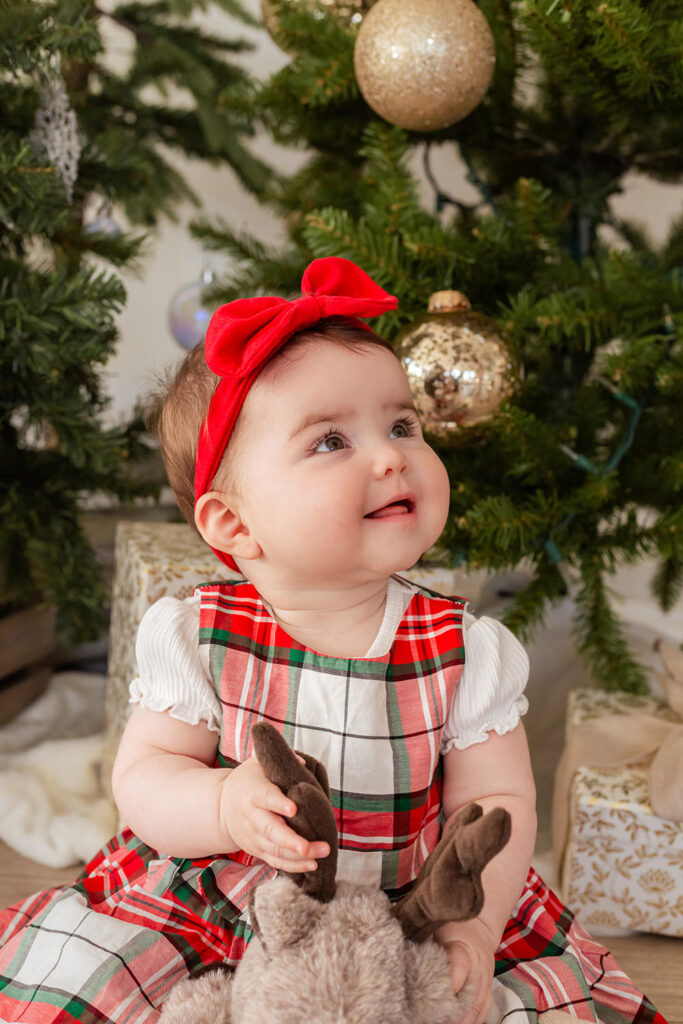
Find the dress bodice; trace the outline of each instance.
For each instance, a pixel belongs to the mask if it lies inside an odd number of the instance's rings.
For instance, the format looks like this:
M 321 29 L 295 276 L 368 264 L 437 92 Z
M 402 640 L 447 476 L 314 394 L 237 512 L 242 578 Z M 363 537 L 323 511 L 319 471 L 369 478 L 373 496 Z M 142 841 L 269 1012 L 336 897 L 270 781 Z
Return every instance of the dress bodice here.
M 441 793 L 440 745 L 447 713 L 464 665 L 462 618 L 465 602 L 417 589 L 406 608 L 388 652 L 384 656 L 348 659 L 323 655 L 300 644 L 281 628 L 251 583 L 239 581 L 201 586 L 199 644 L 208 644 L 211 676 L 222 711 L 218 763 L 232 768 L 252 755 L 251 728 L 256 721 L 267 720 L 279 729 L 292 747 L 318 758 L 327 767 L 340 841 L 338 876 L 348 880 L 378 885 L 394 897 L 410 886 L 426 856 L 438 840 Z M 244 868 L 255 866 L 251 857 L 235 855 Z

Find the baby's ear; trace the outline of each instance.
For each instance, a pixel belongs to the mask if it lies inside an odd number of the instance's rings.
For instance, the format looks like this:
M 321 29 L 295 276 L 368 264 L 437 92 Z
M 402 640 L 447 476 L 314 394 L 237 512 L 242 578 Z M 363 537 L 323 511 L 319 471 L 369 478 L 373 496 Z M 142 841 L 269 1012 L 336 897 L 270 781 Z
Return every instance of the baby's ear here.
M 249 917 L 251 926 L 265 948 L 265 952 L 269 956 L 297 943 L 312 931 L 324 911 L 323 904 L 302 892 L 293 880 L 283 875 L 272 879 L 258 886 L 250 892 L 249 905 Z
M 243 521 L 237 508 L 232 505 L 227 494 L 219 491 L 208 491 L 197 500 L 194 516 L 196 527 L 203 538 L 211 547 L 236 557 L 251 559 L 258 557 L 262 549 Z

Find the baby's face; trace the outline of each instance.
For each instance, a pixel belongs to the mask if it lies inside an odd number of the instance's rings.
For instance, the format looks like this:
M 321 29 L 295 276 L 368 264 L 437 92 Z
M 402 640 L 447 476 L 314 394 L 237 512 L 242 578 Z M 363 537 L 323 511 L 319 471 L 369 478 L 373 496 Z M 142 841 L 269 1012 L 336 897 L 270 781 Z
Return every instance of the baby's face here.
M 237 460 L 242 516 L 263 551 L 260 569 L 275 572 L 273 579 L 311 586 L 357 584 L 409 568 L 439 538 L 448 514 L 450 488 L 446 468 L 424 440 L 403 368 L 392 353 L 375 345 L 356 349 L 314 339 L 285 355 L 273 372 L 265 374 L 253 387 L 241 414 L 246 417 Z

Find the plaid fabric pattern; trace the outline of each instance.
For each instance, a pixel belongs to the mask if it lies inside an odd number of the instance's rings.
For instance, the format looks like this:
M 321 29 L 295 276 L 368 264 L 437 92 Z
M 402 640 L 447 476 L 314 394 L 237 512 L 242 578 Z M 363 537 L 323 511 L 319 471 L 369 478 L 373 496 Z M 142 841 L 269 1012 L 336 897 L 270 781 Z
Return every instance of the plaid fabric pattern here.
M 666 1020 L 623 972 L 609 951 L 590 937 L 532 868 L 523 892 L 503 935 L 496 957 L 494 997 L 499 1019 L 512 1024 L 536 1024 L 539 1014 L 548 1009 L 564 1010 L 584 1020 L 599 1021 L 603 1024 L 623 1024 L 626 1020 L 639 1024 L 666 1024 Z
M 393 899 L 410 887 L 427 855 L 438 841 L 441 786 L 440 743 L 447 712 L 464 664 L 462 618 L 465 602 L 416 590 L 397 629 L 391 649 L 381 658 L 345 659 L 320 655 L 289 638 L 270 614 L 256 589 L 247 582 L 201 586 L 200 644 L 208 644 L 211 673 L 222 708 L 222 727 L 219 745 L 219 763 L 233 767 L 251 755 L 251 729 L 255 722 L 265 720 L 275 725 L 294 748 L 314 756 L 326 764 L 340 840 L 338 877 L 381 886 Z M 235 865 L 235 878 L 250 865 Z
M 249 584 L 224 584 L 201 587 L 200 643 L 208 643 L 212 675 L 224 714 L 218 762 L 234 766 L 251 754 L 249 734 L 254 720 L 272 720 L 294 746 L 326 761 L 340 833 L 340 874 L 379 884 L 393 896 L 405 890 L 438 837 L 441 784 L 439 757 L 440 734 L 463 664 L 462 620 L 463 602 L 416 590 L 386 658 L 352 660 L 325 658 L 292 642 L 277 626 Z M 238 963 L 251 935 L 243 913 L 250 889 L 274 872 L 243 854 L 192 861 L 161 856 L 125 830 L 100 851 L 73 885 L 39 893 L 0 913 L 0 1022 L 34 1024 L 154 1024 L 172 985 L 213 965 Z M 612 1024 L 667 1024 L 615 963 L 608 951 L 590 939 L 533 870 L 498 950 L 494 994 L 498 1020 L 531 1022 L 547 1008 L 570 1009 L 578 1018 Z
M 175 983 L 214 964 L 237 964 L 246 947 L 245 927 L 225 901 L 221 907 L 216 883 L 222 862 L 210 859 L 194 861 L 163 859 L 126 829 L 96 855 L 75 883 L 35 895 L 0 913 L 0 1021 L 33 1024 L 78 1021 L 82 1024 L 156 1022 L 160 1007 Z

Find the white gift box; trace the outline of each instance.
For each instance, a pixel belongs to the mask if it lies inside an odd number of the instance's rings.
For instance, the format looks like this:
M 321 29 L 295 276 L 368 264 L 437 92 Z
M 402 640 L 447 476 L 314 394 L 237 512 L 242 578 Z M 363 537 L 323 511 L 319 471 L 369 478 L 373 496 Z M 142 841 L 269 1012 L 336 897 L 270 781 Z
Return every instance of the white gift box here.
M 606 932 L 624 929 L 644 931 L 683 937 L 683 825 L 657 816 L 653 811 L 649 796 L 647 766 L 642 763 L 616 768 L 580 767 L 573 776 L 569 799 L 569 834 L 561 865 L 561 884 L 563 899 L 589 930 Z M 578 688 L 568 695 L 567 735 L 588 718 L 641 712 L 668 718 L 671 711 L 652 698 Z

